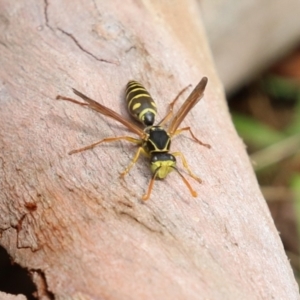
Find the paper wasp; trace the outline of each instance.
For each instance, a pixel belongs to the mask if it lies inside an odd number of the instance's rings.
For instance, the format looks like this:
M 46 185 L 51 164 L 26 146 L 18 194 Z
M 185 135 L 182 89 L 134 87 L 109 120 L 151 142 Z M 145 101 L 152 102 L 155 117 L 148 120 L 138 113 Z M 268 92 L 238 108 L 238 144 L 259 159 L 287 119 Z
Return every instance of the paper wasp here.
M 134 138 L 129 136 L 109 137 L 85 147 L 69 152 L 69 155 L 90 149 L 102 143 L 124 140 L 138 145 L 138 149 L 130 164 L 120 175 L 125 176 L 136 162 L 141 153 L 150 158 L 150 167 L 153 174 L 149 184 L 147 192 L 143 195 L 142 199 L 147 200 L 150 196 L 153 185 L 156 178 L 163 179 L 172 171 L 174 170 L 178 173 L 194 198 L 198 195 L 192 188 L 190 184 L 176 167 L 176 157 L 180 157 L 184 167 L 190 176 L 200 183 L 203 181 L 191 171 L 184 156 L 181 152 L 176 152 L 170 153 L 171 140 L 174 136 L 179 134 L 184 131 L 189 131 L 194 141 L 210 149 L 210 144 L 205 144 L 196 138 L 190 128 L 191 127 L 178 128 L 188 113 L 199 101 L 203 96 L 204 91 L 208 81 L 207 77 L 203 77 L 199 83 L 182 105 L 173 117 L 173 112 L 174 104 L 185 89 L 181 91 L 175 99 L 171 102 L 168 113 L 157 125 L 153 125 L 155 120 L 156 112 L 156 106 L 150 95 L 142 85 L 135 81 L 131 81 L 127 84 L 126 95 L 128 109 L 131 115 L 146 127 L 143 129 L 127 120 L 117 113 L 112 110 L 93 100 L 75 89 L 72 89 L 74 93 L 85 101 L 85 104 L 74 99 L 58 95 L 56 99 L 69 101 L 82 106 L 86 106 L 96 111 L 121 123 L 128 129 L 140 138 Z M 172 117 L 171 121 L 166 131 L 162 126 Z

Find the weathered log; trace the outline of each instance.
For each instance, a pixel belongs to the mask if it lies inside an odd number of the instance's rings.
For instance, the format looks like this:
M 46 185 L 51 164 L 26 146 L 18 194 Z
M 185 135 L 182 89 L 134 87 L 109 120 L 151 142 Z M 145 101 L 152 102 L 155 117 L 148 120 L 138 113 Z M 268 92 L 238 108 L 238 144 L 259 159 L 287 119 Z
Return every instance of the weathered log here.
M 0 95 L 1 99 L 0 120 L 0 214 L 1 244 L 9 253 L 13 261 L 30 270 L 37 287 L 39 298 L 72 299 L 298 299 L 298 288 L 278 234 L 259 188 L 243 144 L 232 125 L 225 101 L 222 87 L 215 73 L 201 23 L 197 18 L 195 1 L 152 2 L 110 1 L 77 1 L 47 1 L 37 3 L 1 1 L 0 12 Z M 204 75 L 210 79 L 204 97 L 186 118 L 182 125 L 191 126 L 196 136 L 212 145 L 212 150 L 202 147 L 183 134 L 174 139 L 172 149 L 184 153 L 193 171 L 204 180 L 201 185 L 188 178 L 199 196 L 193 199 L 179 176 L 174 172 L 163 181 L 156 182 L 149 202 L 140 201 L 151 176 L 147 159 L 140 159 L 123 182 L 118 177 L 134 155 L 134 146 L 119 142 L 100 146 L 92 150 L 68 156 L 68 152 L 106 137 L 129 134 L 124 128 L 112 120 L 77 105 L 55 100 L 57 94 L 72 96 L 72 86 L 128 118 L 124 97 L 124 89 L 128 79 L 136 79 L 143 83 L 157 102 L 160 118 L 167 111 L 168 105 L 181 89 L 189 84 L 195 86 Z M 191 89 L 179 101 L 184 101 Z

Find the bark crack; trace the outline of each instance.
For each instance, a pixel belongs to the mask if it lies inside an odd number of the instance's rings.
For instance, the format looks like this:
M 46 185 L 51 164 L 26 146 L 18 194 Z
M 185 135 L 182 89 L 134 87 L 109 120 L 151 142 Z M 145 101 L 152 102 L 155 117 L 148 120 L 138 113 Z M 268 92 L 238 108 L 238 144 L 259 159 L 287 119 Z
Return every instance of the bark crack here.
M 51 31 L 55 31 L 53 29 L 49 24 L 48 10 L 49 4 L 48 0 L 44 0 L 44 14 L 46 27 L 50 29 Z
M 55 296 L 49 289 L 45 274 L 45 272 L 40 269 L 31 269 L 30 271 L 34 282 L 36 285 L 37 290 L 36 293 L 38 295 L 35 295 L 37 299 L 54 300 L 55 298 Z
M 118 61 L 114 61 L 106 59 L 103 59 L 98 57 L 91 52 L 84 48 L 80 43 L 74 36 L 74 35 L 66 31 L 59 27 L 55 28 L 62 33 L 70 38 L 76 45 L 79 49 L 93 58 L 98 61 L 111 64 L 120 65 L 120 62 Z M 54 28 L 50 25 L 48 12 L 49 4 L 48 0 L 44 0 L 44 12 L 45 24 L 47 28 L 54 32 Z
M 153 233 L 160 233 L 158 234 L 164 235 L 163 231 L 162 230 L 158 230 L 154 229 L 149 226 L 144 222 L 141 222 L 136 216 L 129 212 L 124 210 L 119 210 L 114 207 L 113 208 L 113 209 L 117 215 L 125 217 L 127 217 L 131 220 L 132 220 L 140 225 L 148 231 L 149 231 Z M 126 206 L 128 207 L 127 204 Z
M 112 64 L 119 65 L 119 62 L 115 61 L 112 61 L 105 59 L 100 58 L 96 56 L 92 53 L 90 52 L 82 46 L 79 42 L 71 33 L 67 32 L 64 30 L 58 27 L 56 28 L 62 33 L 66 35 L 73 40 L 73 41 L 77 46 L 78 48 L 98 61 L 107 63 Z

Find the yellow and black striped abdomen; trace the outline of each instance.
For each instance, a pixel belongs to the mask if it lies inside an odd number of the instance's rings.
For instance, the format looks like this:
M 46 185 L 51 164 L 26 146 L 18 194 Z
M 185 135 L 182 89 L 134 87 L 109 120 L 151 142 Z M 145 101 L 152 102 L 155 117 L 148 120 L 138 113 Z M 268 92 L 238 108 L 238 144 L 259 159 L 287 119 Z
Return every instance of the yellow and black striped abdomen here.
M 126 88 L 126 99 L 129 112 L 133 117 L 146 126 L 151 126 L 154 124 L 155 118 L 157 111 L 156 105 L 154 101 L 146 89 L 139 83 L 135 81 L 129 81 Z

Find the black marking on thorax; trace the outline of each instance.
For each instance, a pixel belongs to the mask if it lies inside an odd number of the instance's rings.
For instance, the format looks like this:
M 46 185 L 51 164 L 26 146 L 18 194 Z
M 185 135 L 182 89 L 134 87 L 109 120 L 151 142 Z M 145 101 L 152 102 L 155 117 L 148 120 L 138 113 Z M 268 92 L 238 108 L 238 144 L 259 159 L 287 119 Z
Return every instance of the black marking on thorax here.
M 171 140 L 169 135 L 166 131 L 166 130 L 159 126 L 153 126 L 146 129 L 145 132 L 149 134 L 149 137 L 145 144 L 147 152 L 151 153 L 154 152 L 167 152 L 170 150 Z

